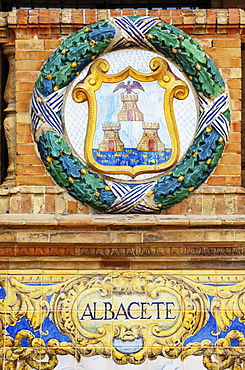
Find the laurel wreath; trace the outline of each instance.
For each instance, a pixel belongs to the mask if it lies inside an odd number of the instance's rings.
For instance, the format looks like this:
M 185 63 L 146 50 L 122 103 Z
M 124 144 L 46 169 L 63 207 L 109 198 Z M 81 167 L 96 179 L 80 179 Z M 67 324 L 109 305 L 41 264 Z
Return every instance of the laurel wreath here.
M 116 199 L 106 182 L 96 174 L 92 172 L 76 157 L 72 153 L 71 149 L 65 139 L 60 135 L 52 131 L 48 131 L 39 138 L 38 146 L 42 159 L 48 171 L 59 185 L 66 188 L 70 195 L 83 203 L 88 204 L 97 209 L 107 211 Z M 50 57 L 44 65 L 35 86 L 44 97 L 66 86 L 91 62 L 107 49 L 116 32 L 114 27 L 107 21 L 103 21 L 88 26 L 80 30 L 66 39 Z M 182 160 L 174 168 L 171 172 L 158 179 L 153 191 L 153 197 L 160 210 L 168 208 L 181 201 L 191 192 L 202 184 L 208 177 L 218 163 L 223 151 L 225 144 L 224 140 L 214 128 L 209 126 L 198 135 Z M 188 76 L 197 92 L 202 92 L 204 96 L 212 100 L 225 90 L 225 83 L 219 72 L 218 68 L 197 42 L 177 28 L 164 22 L 160 22 L 149 30 L 146 38 L 156 50 L 177 64 L 182 71 Z M 230 121 L 230 114 L 228 110 L 222 114 Z

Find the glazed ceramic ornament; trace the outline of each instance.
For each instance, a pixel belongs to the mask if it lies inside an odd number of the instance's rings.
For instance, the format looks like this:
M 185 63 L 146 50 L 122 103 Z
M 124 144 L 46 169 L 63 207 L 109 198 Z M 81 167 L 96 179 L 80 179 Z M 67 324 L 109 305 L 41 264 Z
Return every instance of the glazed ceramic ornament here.
M 32 124 L 41 157 L 54 180 L 76 199 L 97 209 L 109 213 L 157 213 L 180 202 L 207 179 L 217 164 L 222 154 L 229 131 L 229 102 L 225 84 L 216 66 L 199 44 L 180 30 L 155 18 L 147 17 L 118 17 L 90 25 L 67 38 L 50 57 L 43 67 L 34 89 L 32 101 Z

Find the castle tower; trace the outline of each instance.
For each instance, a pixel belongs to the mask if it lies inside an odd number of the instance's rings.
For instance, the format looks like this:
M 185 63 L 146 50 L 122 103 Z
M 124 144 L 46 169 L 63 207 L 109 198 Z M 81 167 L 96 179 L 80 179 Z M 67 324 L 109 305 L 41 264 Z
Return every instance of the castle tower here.
M 118 121 L 142 121 L 144 120 L 144 116 L 137 106 L 138 96 L 137 94 L 121 94 L 121 100 L 123 103 L 121 110 L 118 115 Z
M 102 128 L 104 132 L 104 136 L 101 142 L 98 146 L 99 151 L 123 151 L 124 149 L 124 145 L 119 136 L 119 131 L 121 127 L 121 125 L 117 123 L 118 124 L 104 124 L 103 123 Z
M 165 146 L 161 141 L 158 135 L 158 130 L 160 126 L 159 123 L 149 122 L 142 122 L 142 127 L 144 131 L 141 139 L 137 146 L 137 150 L 142 151 L 163 151 L 165 150 Z

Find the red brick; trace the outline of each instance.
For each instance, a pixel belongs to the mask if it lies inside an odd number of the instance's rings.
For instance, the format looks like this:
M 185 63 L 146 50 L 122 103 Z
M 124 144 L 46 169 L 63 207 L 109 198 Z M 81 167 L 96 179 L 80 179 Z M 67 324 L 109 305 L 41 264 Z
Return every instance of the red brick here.
M 21 200 L 19 196 L 15 196 L 13 195 L 10 200 L 10 213 L 12 213 L 16 214 L 20 213 L 21 205 Z
M 122 9 L 122 15 L 125 16 L 133 16 L 134 14 L 134 10 L 132 9 Z
M 34 87 L 35 82 L 17 82 L 16 85 L 16 91 L 18 92 L 22 91 L 20 92 L 32 92 Z
M 46 195 L 45 198 L 45 213 L 55 213 L 55 198 L 54 196 Z
M 39 12 L 39 24 L 49 24 L 50 22 L 50 10 L 48 9 L 40 9 Z
M 14 38 L 18 39 L 17 38 L 17 34 L 14 32 L 15 31 L 9 28 L 8 30 L 9 36 L 8 34 L 9 38 L 15 39 Z
M 228 9 L 228 13 L 229 25 L 228 23 L 229 32 L 236 33 L 238 32 L 239 28 L 239 22 L 240 24 L 239 15 L 239 9 Z
M 226 177 L 224 176 L 217 176 L 211 175 L 208 180 L 207 184 L 210 186 L 225 186 L 226 184 Z
M 19 103 L 26 103 L 30 104 L 32 93 L 33 92 L 17 92 L 16 95 L 16 102 Z
M 241 173 L 241 166 L 239 165 L 218 165 L 215 170 L 214 173 L 216 175 L 240 175 Z
M 146 9 L 135 9 L 135 12 L 136 16 L 146 16 L 147 14 Z
M 61 32 L 61 30 L 60 26 L 56 26 L 51 24 L 51 34 L 52 36 L 57 35 L 56 37 L 60 37 L 59 36 Z
M 213 58 L 214 62 L 218 67 L 223 68 L 231 67 L 236 68 L 241 67 L 241 59 L 239 58 Z
M 241 133 L 239 132 L 231 132 L 229 135 L 229 142 L 232 143 L 240 143 L 241 141 Z
M 184 9 L 182 10 L 183 16 L 183 28 L 184 32 L 189 33 L 193 33 L 194 27 L 194 14 L 192 9 Z
M 18 71 L 16 73 L 16 79 L 17 81 L 21 81 L 23 85 L 26 82 L 36 82 L 37 79 L 39 75 L 39 72 L 37 71 L 20 71 L 22 72 Z
M 30 9 L 29 12 L 28 23 L 31 24 L 38 24 L 39 10 L 37 9 Z
M 28 27 L 27 32 L 28 35 L 33 35 L 31 36 L 38 35 L 39 29 L 38 31 L 38 27 Z
M 82 203 L 80 203 L 79 212 L 79 213 L 84 214 L 89 214 L 90 212 L 89 207 L 86 205 L 82 205 Z
M 43 66 L 43 61 L 37 61 L 31 60 L 33 61 L 23 60 L 18 60 L 20 61 L 16 61 L 16 70 L 26 71 L 40 71 L 42 64 Z
M 44 186 L 50 186 L 55 185 L 54 181 L 52 180 L 50 176 L 17 176 L 16 181 L 16 186 L 25 185 Z
M 31 195 L 22 195 L 21 200 L 21 213 L 30 213 L 32 209 L 32 204 Z
M 27 154 L 32 155 L 37 153 L 35 148 L 34 144 L 17 144 L 16 148 L 17 154 Z
M 45 169 L 44 165 L 38 165 L 28 166 L 18 165 L 16 171 L 17 175 L 44 175 L 46 173 L 46 169 Z
M 17 15 L 18 19 L 17 21 L 18 25 L 27 25 L 28 23 L 28 10 L 22 9 L 18 9 Z
M 227 176 L 226 179 L 226 184 L 224 185 L 229 186 L 241 186 L 241 176 Z
M 224 39 L 224 40 L 228 38 L 229 39 L 239 39 L 240 41 L 240 35 L 236 35 L 230 34 L 229 35 L 225 34 L 216 34 L 211 36 L 213 37 L 211 38 L 216 39 Z M 206 35 L 207 38 L 210 38 L 210 36 L 208 35 Z M 205 37 L 206 36 L 204 35 L 201 37 Z M 195 37 L 197 37 L 196 35 Z
M 240 145 L 236 145 L 238 144 L 228 142 L 226 145 L 225 150 L 228 153 L 240 153 L 241 150 Z
M 1 243 L 0 254 L 2 256 L 6 257 L 10 256 L 14 256 L 15 254 L 15 247 L 11 247 L 6 245 L 6 246 Z
M 68 201 L 68 213 L 71 214 L 77 214 L 78 209 L 78 205 L 77 202 L 73 201 Z
M 40 25 L 39 30 L 40 35 L 50 35 L 51 33 L 51 27 L 49 26 L 41 26 Z
M 227 80 L 227 84 L 230 89 L 241 89 L 242 85 L 241 79 L 239 78 L 233 78 L 235 79 L 231 79 Z
M 178 9 L 174 9 L 176 10 L 172 10 L 172 23 L 173 25 L 177 25 L 182 26 L 182 11 Z
M 241 90 L 235 89 L 231 89 L 229 90 L 230 96 L 230 98 L 233 99 L 241 99 L 242 94 Z M 227 82 L 229 86 L 229 79 Z
M 27 35 L 27 27 L 23 26 L 18 26 L 18 37 L 21 38 L 22 38 Z
M 209 34 L 214 34 L 216 30 L 216 10 L 214 9 L 207 9 L 206 12 L 206 33 Z
M 165 9 L 161 9 L 160 12 L 160 19 L 165 22 L 168 23 L 170 23 L 171 20 L 170 15 L 170 10 Z
M 111 9 L 110 12 L 111 16 L 114 17 L 121 16 L 122 14 L 122 13 L 121 9 Z M 143 15 L 145 15 L 144 13 Z
M 16 159 L 17 164 L 24 165 L 36 165 L 34 164 L 40 165 L 42 164 L 42 160 L 37 156 L 31 155 L 18 155 Z
M 241 52 L 240 48 L 210 48 L 209 47 L 208 52 L 213 58 L 240 58 L 241 56 Z
M 45 45 L 45 49 L 50 50 L 55 50 L 60 46 L 61 42 L 61 40 L 45 40 L 44 45 Z
M 16 110 L 19 112 L 28 112 L 30 107 L 30 102 L 25 103 L 19 102 L 17 102 L 16 105 Z
M 17 50 L 16 53 L 16 60 L 35 60 L 33 61 L 41 60 L 46 61 L 51 54 L 53 52 L 44 50 L 40 51 L 29 51 Z
M 241 165 L 241 155 L 239 154 L 223 154 L 223 155 L 219 163 L 222 164 L 228 164 L 226 165 L 232 164 L 236 164 Z
M 73 23 L 73 24 L 80 25 L 82 28 L 83 22 L 83 10 L 81 9 L 73 9 L 72 17 Z
M 232 132 L 240 132 L 241 130 L 241 122 L 231 122 L 230 127 Z
M 19 122 L 16 126 L 16 130 L 17 134 L 20 133 L 28 133 L 28 134 L 32 133 L 31 126 L 30 124 L 20 123 Z
M 17 143 L 24 144 L 28 144 L 33 142 L 33 136 L 32 134 L 24 133 L 26 134 L 19 133 L 21 134 L 17 134 Z
M 148 14 L 150 15 L 148 16 L 155 17 L 159 17 L 159 10 L 155 9 L 149 9 Z
M 245 198 L 243 194 L 242 195 L 238 194 L 237 196 L 237 200 L 238 214 L 245 214 Z
M 86 9 L 85 14 L 85 23 L 88 24 L 92 24 L 96 22 L 96 10 L 94 9 Z
M 240 48 L 241 46 L 241 40 L 239 39 L 236 40 L 232 39 L 221 39 L 217 38 L 219 39 L 213 39 L 213 47 L 228 48 Z
M 60 24 L 61 18 L 61 10 L 59 9 L 51 9 L 49 10 L 50 16 L 50 23 L 53 24 Z
M 83 29 L 83 26 L 80 26 L 76 25 L 78 26 L 73 26 L 73 33 L 75 33 L 81 29 Z
M 169 214 L 176 215 L 180 214 L 180 204 L 178 204 L 174 205 L 174 206 L 170 208 L 169 213 Z

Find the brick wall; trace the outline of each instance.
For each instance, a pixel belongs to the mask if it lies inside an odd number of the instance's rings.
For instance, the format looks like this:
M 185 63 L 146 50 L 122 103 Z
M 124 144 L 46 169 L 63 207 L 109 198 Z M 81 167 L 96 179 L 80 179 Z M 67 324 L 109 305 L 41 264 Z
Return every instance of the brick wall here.
M 91 23 L 113 16 L 124 15 L 148 15 L 160 17 L 163 21 L 168 22 L 180 28 L 197 40 L 214 60 L 227 84 L 230 92 L 231 108 L 231 133 L 222 158 L 219 164 L 206 183 L 180 204 L 164 212 L 168 214 L 240 214 L 244 213 L 245 202 L 244 191 L 241 185 L 241 43 L 245 33 L 245 11 L 237 9 L 179 10 L 145 10 L 141 9 L 107 10 L 82 9 L 80 10 L 38 9 L 31 10 L 19 9 L 1 17 L 7 19 L 7 30 L 5 35 L 9 42 L 13 42 L 15 49 L 15 62 L 14 83 L 16 106 L 16 172 L 15 187 L 0 189 L 1 204 L 0 213 L 88 213 L 92 210 L 71 198 L 65 191 L 56 185 L 46 170 L 41 160 L 32 136 L 29 113 L 32 90 L 42 65 L 50 55 L 68 35 Z

